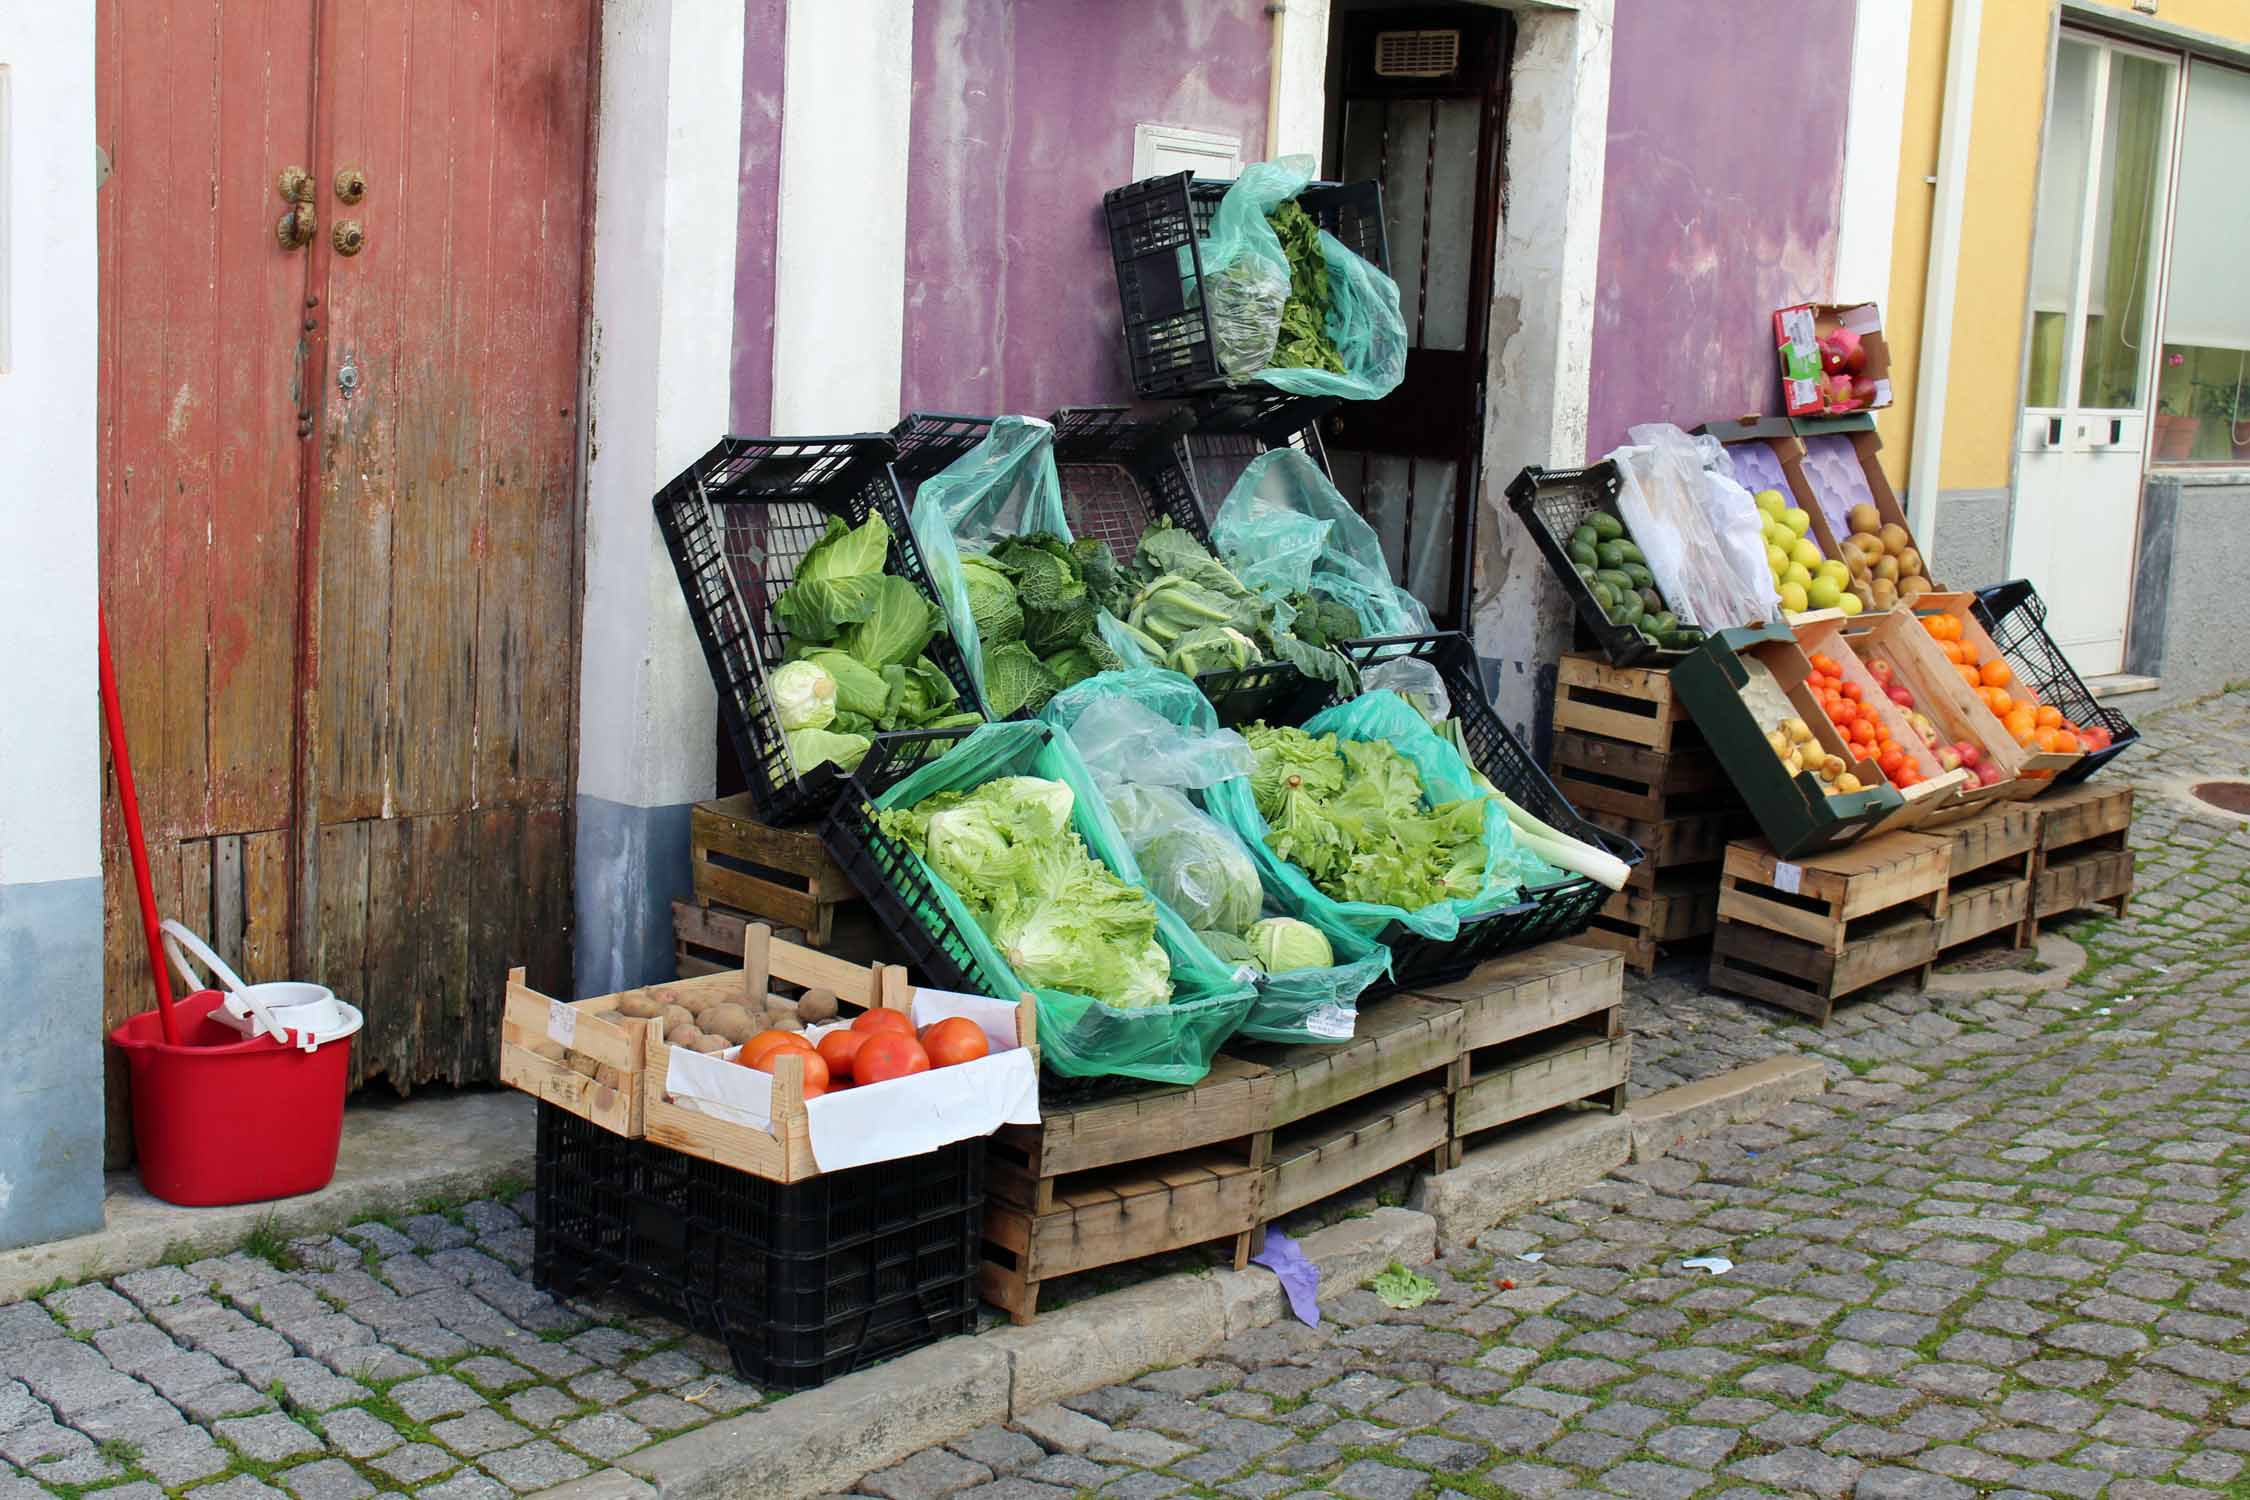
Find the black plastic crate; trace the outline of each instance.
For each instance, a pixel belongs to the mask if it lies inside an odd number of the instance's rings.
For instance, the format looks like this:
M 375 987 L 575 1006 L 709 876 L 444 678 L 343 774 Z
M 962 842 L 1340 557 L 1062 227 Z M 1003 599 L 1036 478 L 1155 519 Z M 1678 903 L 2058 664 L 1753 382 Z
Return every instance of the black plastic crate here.
M 1104 197 L 1104 213 L 1122 306 L 1125 338 L 1135 394 L 1153 399 L 1225 388 L 1226 379 L 1218 364 L 1208 312 L 1200 293 L 1203 276 L 1200 243 L 1231 182 L 1197 179 L 1183 171 L 1110 190 Z M 1344 246 L 1389 273 L 1380 184 L 1369 180 L 1349 184 L 1313 183 L 1297 196 L 1298 205 Z
M 880 510 L 893 532 L 886 567 L 934 601 L 935 593 L 898 505 L 889 469 L 892 441 L 881 433 L 832 437 L 727 437 L 654 496 L 654 509 L 717 690 L 720 713 L 761 818 L 781 827 L 818 817 L 833 802 L 846 778 L 832 763 L 799 778 L 763 684 L 783 662 L 787 638 L 770 614 L 773 601 L 792 583 L 798 564 L 836 516 L 857 527 Z M 942 631 L 930 641 L 925 654 L 950 679 L 966 705 L 979 699 L 951 635 Z
M 2041 703 L 2055 707 L 2074 725 L 2102 724 L 2114 738 L 2107 749 L 2086 754 L 2073 764 L 2055 774 L 2055 787 L 2080 783 L 2139 739 L 2138 732 L 2120 711 L 2099 703 L 2043 626 L 2047 608 L 2030 582 L 2018 579 L 1977 590 L 1973 606 L 1978 618 L 2020 679 L 2032 688 Z
M 1567 540 L 1588 515 L 1600 510 L 1617 517 L 1616 498 L 1623 484 L 1613 461 L 1605 460 L 1582 469 L 1558 471 L 1527 466 L 1508 487 L 1508 500 L 1573 603 L 1586 636 L 1617 666 L 1669 667 L 1687 659 L 1691 651 L 1655 646 L 1637 631 L 1611 622 L 1574 566 L 1566 548 Z
M 1269 451 L 1292 446 L 1310 457 L 1323 475 L 1333 479 L 1318 421 L 1339 402 L 1332 398 L 1299 398 L 1265 388 L 1246 388 L 1220 395 L 1196 398 L 1190 405 L 1195 421 L 1194 429 L 1181 438 L 1182 465 L 1192 491 L 1192 507 L 1207 529 L 1249 464 Z
M 982 993 L 985 987 L 969 949 L 944 908 L 922 866 L 910 850 L 881 833 L 874 800 L 926 760 L 951 748 L 964 735 L 946 730 L 878 737 L 821 829 L 824 844 L 904 956 L 905 966 L 929 987 L 963 993 Z
M 1429 661 L 1438 671 L 1473 764 L 1495 786 L 1526 811 L 1566 835 L 1607 850 L 1630 865 L 1639 863 L 1643 852 L 1630 840 L 1590 823 L 1574 809 L 1514 737 L 1489 703 L 1470 641 L 1456 632 L 1428 636 L 1380 638 L 1353 643 L 1349 650 L 1364 667 L 1380 659 L 1414 658 Z M 1557 884 L 1527 893 L 1527 900 L 1465 924 L 1451 942 L 1439 943 L 1398 929 L 1381 937 L 1394 958 L 1393 987 L 1404 988 L 1456 980 L 1503 951 L 1572 936 L 1586 929 L 1612 892 L 1587 876 L 1572 876 Z
M 974 1138 L 913 1157 L 781 1184 L 643 1140 L 628 1140 L 543 1101 L 537 1113 L 535 1283 L 563 1297 L 624 1297 L 724 1343 L 741 1379 L 767 1388 L 804 1389 L 975 1326 L 987 1142 Z

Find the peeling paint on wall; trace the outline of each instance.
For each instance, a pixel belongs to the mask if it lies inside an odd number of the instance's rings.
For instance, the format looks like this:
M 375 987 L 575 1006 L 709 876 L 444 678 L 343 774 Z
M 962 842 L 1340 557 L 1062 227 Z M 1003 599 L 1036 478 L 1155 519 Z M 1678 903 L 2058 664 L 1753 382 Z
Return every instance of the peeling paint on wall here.
M 1831 285 L 1841 190 L 1854 15 L 1851 2 L 1808 9 L 1789 0 L 1739 0 L 1721 7 L 1690 0 L 1639 0 L 1619 11 L 1615 29 L 1588 439 L 1590 458 L 1623 442 L 1631 424 L 1668 420 L 1687 428 L 1714 418 L 1779 411 L 1778 377 L 1770 343 L 1771 312 L 1794 302 L 1822 298 Z
M 1130 399 L 1114 280 L 1099 216 L 1102 193 L 1131 180 L 1134 124 L 1160 122 L 1233 134 L 1251 160 L 1262 151 L 1267 110 L 1270 26 L 1262 0 L 1044 0 L 926 0 L 916 7 L 907 243 L 902 408 L 991 413 Z
M 738 230 L 730 411 L 732 432 L 759 434 L 771 430 L 776 232 L 778 217 L 787 0 L 746 0 Z

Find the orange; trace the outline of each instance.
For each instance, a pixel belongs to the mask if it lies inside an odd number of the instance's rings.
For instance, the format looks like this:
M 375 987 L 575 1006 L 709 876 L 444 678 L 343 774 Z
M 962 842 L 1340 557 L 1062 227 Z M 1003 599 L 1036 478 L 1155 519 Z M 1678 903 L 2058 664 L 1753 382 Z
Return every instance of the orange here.
M 1839 691 L 1843 697 L 1857 702 L 1863 700 L 1864 696 L 1863 689 L 1859 683 L 1846 681 L 1840 686 Z
M 2040 705 L 2035 707 L 2035 722 L 2039 727 L 2054 728 L 2063 726 L 2063 717 L 2059 710 L 2051 706 Z
M 1823 674 L 1835 674 L 1838 670 L 1838 665 L 1833 659 L 1824 654 L 1815 653 L 1810 659 L 1810 663 L 1814 671 Z
M 2076 754 L 2082 751 L 2084 746 L 2078 734 L 2067 726 L 2059 728 L 2055 731 L 2057 742 L 2055 748 L 2062 753 Z
M 2019 705 L 2012 708 L 2005 717 L 2004 724 L 2010 735 L 2020 743 L 2028 741 L 2037 728 L 2033 709 L 2028 705 Z
M 1963 664 L 1955 667 L 1966 685 L 1973 689 L 1981 687 L 1981 682 L 1978 672 L 1974 667 Z
M 2013 670 L 2005 660 L 1994 658 L 1983 663 L 1979 673 L 1985 685 L 1995 687 L 2005 687 L 2013 680 Z
M 2053 752 L 2058 748 L 2060 731 L 2051 727 L 2044 727 L 2033 730 L 2032 742 L 2040 752 Z

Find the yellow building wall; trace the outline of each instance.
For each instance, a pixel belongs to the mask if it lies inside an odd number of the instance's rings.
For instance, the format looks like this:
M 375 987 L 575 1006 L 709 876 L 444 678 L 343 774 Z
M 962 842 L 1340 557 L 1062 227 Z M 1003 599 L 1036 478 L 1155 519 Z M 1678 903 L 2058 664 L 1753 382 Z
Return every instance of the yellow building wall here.
M 2025 314 L 2039 157 L 2051 64 L 2049 48 L 2057 7 L 2042 0 L 1986 0 L 1983 11 L 1950 359 L 1940 486 L 1945 490 L 1999 488 L 2007 486 L 2020 401 Z M 1908 486 L 1931 216 L 1952 4 L 1947 0 L 1914 0 L 1890 297 L 1883 314 L 1896 386 L 1894 405 L 1880 416 L 1886 470 L 1895 486 Z M 2243 0 L 2161 0 L 2159 21 L 2236 41 L 2250 41 L 2250 5 Z M 2103 4 L 2126 22 L 2147 21 L 2127 3 Z

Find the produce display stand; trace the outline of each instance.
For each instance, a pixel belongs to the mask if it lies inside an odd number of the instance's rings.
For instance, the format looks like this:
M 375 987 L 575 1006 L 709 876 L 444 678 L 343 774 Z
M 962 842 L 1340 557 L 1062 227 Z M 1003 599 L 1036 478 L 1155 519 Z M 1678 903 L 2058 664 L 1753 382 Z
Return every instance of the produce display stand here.
M 844 774 L 831 763 L 799 778 L 765 686 L 769 676 L 783 664 L 787 642 L 771 613 L 773 602 L 793 582 L 797 565 L 837 517 L 856 527 L 880 511 L 892 525 L 885 572 L 908 580 L 926 598 L 936 598 L 910 532 L 896 521 L 900 508 L 888 465 L 895 449 L 886 434 L 812 438 L 726 437 L 656 494 L 654 509 L 718 694 L 719 714 L 761 817 L 778 827 L 801 824 L 822 814 L 846 784 Z M 968 704 L 977 703 L 974 686 L 952 637 L 940 631 L 924 652 Z
M 1709 977 L 1712 987 L 1781 1005 L 1824 1025 L 1837 1002 L 1908 970 L 1926 982 L 1946 912 L 1950 842 L 1944 837 L 1915 832 L 1893 832 L 1843 847 L 1784 859 L 1762 840 L 1737 841 L 1726 852 Z
M 1715 924 L 1719 858 L 1727 840 L 1747 830 L 1748 811 L 1672 689 L 1668 669 L 1612 666 L 1590 652 L 1569 652 L 1558 663 L 1550 773 L 1559 791 L 1591 820 L 1636 842 L 1645 852 L 1624 889 L 1609 897 L 1580 940 L 1621 951 L 1627 964 L 1645 975 L 1652 970 L 1659 946 L 1707 936 Z
M 1925 831 L 1950 842 L 1945 914 L 1940 923 L 1937 948 L 1943 953 L 1996 932 L 2007 932 L 2016 946 L 2025 945 L 2035 847 L 2040 817 L 2034 804 L 2007 800 L 1982 809 L 1965 818 Z
M 1203 288 L 1202 241 L 1231 183 L 1180 172 L 1115 188 L 1104 194 L 1103 213 L 1121 302 L 1125 343 L 1135 395 L 1146 398 L 1182 397 L 1226 388 Z M 1294 200 L 1324 231 L 1387 274 L 1389 269 L 1380 184 L 1371 180 L 1347 184 L 1311 183 Z M 1291 423 L 1291 429 L 1309 424 L 1309 414 Z M 1303 397 L 1299 401 L 1316 402 L 1329 398 Z
M 1205 1078 L 1194 1086 L 1144 1086 L 1077 1107 L 1044 1100 L 1039 1126 L 1004 1126 L 991 1140 L 979 1284 L 983 1297 L 1023 1324 L 1035 1315 L 1042 1281 L 1211 1242 L 1229 1240 L 1234 1268 L 1248 1264 L 1252 1231 L 1260 1224 L 1271 1115 L 1272 1075 L 1261 1065 L 1222 1055 Z
M 733 941 L 726 946 L 723 962 L 694 972 L 739 966 L 745 924 L 764 921 L 781 930 L 794 929 L 808 946 L 820 950 L 830 946 L 837 907 L 860 897 L 813 829 L 775 827 L 757 818 L 753 798 L 746 793 L 695 803 L 690 816 L 690 860 L 695 906 L 733 917 Z M 690 973 L 683 950 L 682 977 Z
M 1463 982 L 1417 991 L 1421 998 L 1460 1005 L 1462 1056 L 1454 1092 L 1449 1164 L 1458 1165 L 1465 1148 L 1489 1140 L 1499 1129 L 1564 1106 L 1589 1103 L 1615 1112 L 1622 1109 L 1630 1065 L 1630 1042 L 1623 1021 L 1623 961 L 1617 953 L 1576 943 L 1551 943 L 1505 956 L 1485 965 Z
M 2133 811 L 2133 789 L 2127 784 L 2080 785 L 2059 791 L 2031 805 L 2038 818 L 2038 836 L 2031 867 L 2031 909 L 2024 941 L 2035 940 L 2043 923 L 2064 913 L 2096 905 L 2109 905 L 2118 917 L 2124 917 L 2134 882 L 2134 859 L 2127 840 Z
M 1819 654 L 1834 662 L 1843 681 L 1857 687 L 1862 712 L 1874 711 L 1877 721 L 1925 778 L 1902 792 L 1906 807 L 1874 832 L 1903 827 L 1922 827 L 1975 813 L 1982 805 L 2008 794 L 2004 785 L 1980 786 L 1973 775 L 1958 768 L 1948 771 L 1909 723 L 1908 710 L 1891 699 L 1854 647 L 1855 632 L 1853 619 L 1833 610 L 1799 617 L 1792 628 L 1808 658 Z
M 2018 680 L 2028 685 L 2041 703 L 2053 705 L 2074 725 L 2099 724 L 2113 736 L 2108 748 L 2084 753 L 2077 763 L 2056 773 L 2053 784 L 2057 789 L 2082 782 L 2139 739 L 2138 731 L 2120 711 L 2097 700 L 2045 628 L 2046 605 L 2028 581 L 2019 579 L 1978 590 L 1973 607 L 1975 618 L 1990 642 L 2013 667 Z
M 2079 755 L 2031 750 L 2020 744 L 1939 652 L 1936 643 L 1912 612 L 1900 609 L 1854 618 L 1843 634 L 1863 661 L 1882 660 L 1889 665 L 1896 680 L 1906 684 L 1916 696 L 1919 709 L 1931 719 L 1945 740 L 1973 742 L 2003 772 L 1998 798 L 2028 798 L 2046 790 L 2050 779 L 2079 760 Z
M 1613 461 L 1605 460 L 1582 469 L 1556 471 L 1527 466 L 1508 487 L 1508 499 L 1577 612 L 1581 632 L 1616 666 L 1673 666 L 1691 657 L 1695 652 L 1656 645 L 1632 628 L 1612 622 L 1569 556 L 1566 542 L 1588 517 L 1599 512 L 1621 520 L 1615 502 L 1623 482 Z

